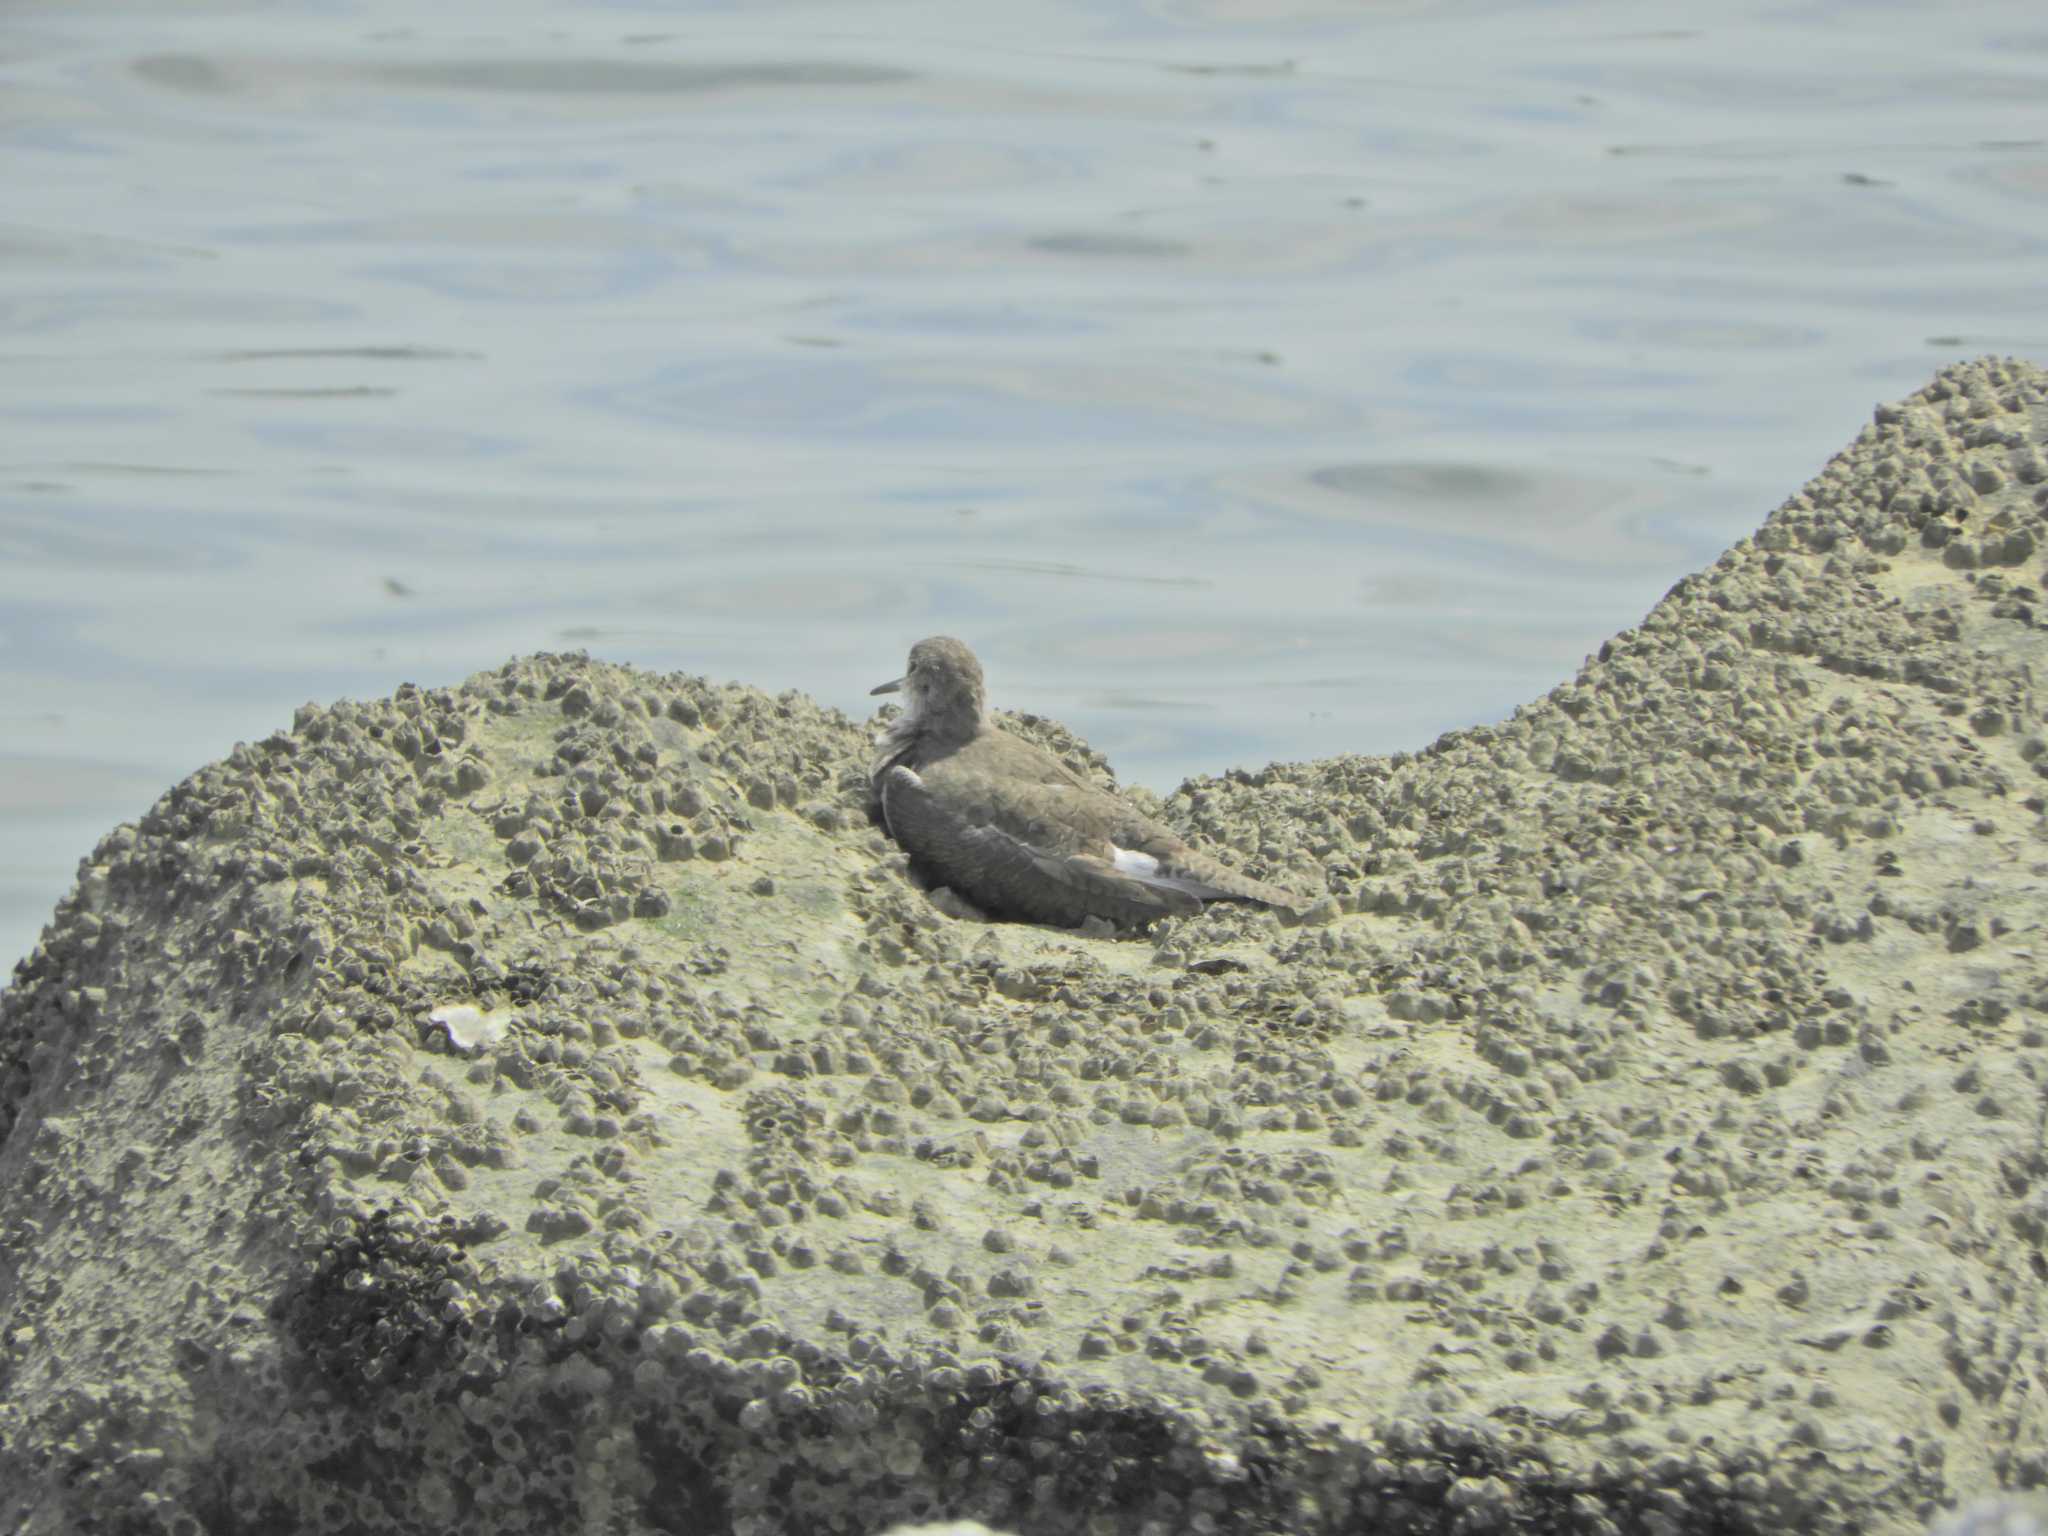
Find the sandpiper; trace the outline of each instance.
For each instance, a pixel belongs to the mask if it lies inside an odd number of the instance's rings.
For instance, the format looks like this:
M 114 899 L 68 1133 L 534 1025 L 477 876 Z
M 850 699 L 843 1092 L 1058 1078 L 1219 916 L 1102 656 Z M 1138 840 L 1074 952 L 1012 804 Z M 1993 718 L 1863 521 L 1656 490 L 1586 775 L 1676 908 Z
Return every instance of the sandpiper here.
M 1236 900 L 1297 912 L 1304 899 L 1227 867 L 1065 766 L 1049 752 L 997 727 L 988 715 L 982 669 L 970 649 L 956 638 L 933 636 L 912 646 L 905 676 L 872 689 L 873 694 L 904 692 L 906 708 L 884 731 L 870 774 L 890 834 L 926 872 L 990 914 L 1070 927 L 1095 917 L 1122 928 L 1140 927 L 1163 916 L 1194 914 L 1206 900 Z

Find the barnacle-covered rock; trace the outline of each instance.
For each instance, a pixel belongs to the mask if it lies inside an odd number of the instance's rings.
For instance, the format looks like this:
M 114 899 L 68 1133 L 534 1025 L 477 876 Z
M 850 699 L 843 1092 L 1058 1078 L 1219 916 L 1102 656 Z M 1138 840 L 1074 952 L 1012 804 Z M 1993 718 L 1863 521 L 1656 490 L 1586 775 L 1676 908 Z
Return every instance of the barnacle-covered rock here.
M 1386 760 L 1349 757 L 1191 781 L 1150 809 L 1272 878 L 1328 891 L 1300 921 L 1220 907 L 1129 939 L 987 923 L 926 893 L 868 816 L 863 728 L 804 699 L 554 655 L 525 658 L 454 687 L 318 708 L 194 775 L 100 844 L 0 1003 L 0 1526 L 27 1531 L 849 1531 L 956 1518 L 1021 1532 L 1903 1532 L 1986 1487 L 2048 1484 L 2039 1296 L 2048 1245 L 2041 1148 L 2048 727 L 2040 694 L 2048 380 L 2023 364 L 1955 367 L 1876 422 L 1757 531 L 1514 717 Z M 1050 721 L 1006 723 L 1098 777 L 1108 765 Z

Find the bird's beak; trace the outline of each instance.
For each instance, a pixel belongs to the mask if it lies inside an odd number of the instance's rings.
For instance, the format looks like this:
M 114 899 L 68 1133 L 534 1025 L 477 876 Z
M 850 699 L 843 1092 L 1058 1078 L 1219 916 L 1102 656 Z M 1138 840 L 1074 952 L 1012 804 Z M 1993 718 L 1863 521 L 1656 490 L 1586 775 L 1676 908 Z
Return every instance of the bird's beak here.
M 906 677 L 893 680 L 874 687 L 870 691 L 870 696 L 874 696 L 902 691 L 908 678 Z

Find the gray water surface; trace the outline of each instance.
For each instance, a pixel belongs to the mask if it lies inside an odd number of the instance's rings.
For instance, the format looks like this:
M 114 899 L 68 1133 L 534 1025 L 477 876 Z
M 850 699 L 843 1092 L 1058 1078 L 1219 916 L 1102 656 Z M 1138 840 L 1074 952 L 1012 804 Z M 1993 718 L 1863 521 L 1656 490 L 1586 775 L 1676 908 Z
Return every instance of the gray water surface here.
M 197 765 L 286 724 L 298 702 L 450 682 L 520 651 L 563 648 L 809 693 L 860 715 L 916 637 L 952 631 L 982 653 L 998 703 L 1059 716 L 1153 788 L 1233 765 L 1416 746 L 1539 694 L 1792 491 L 1891 397 L 1966 354 L 2048 354 L 2048 27 L 2037 4 L 1360 4 L 1355 0 L 677 5 L 151 4 L 13 4 L 0 27 L 0 932 L 0 963 L 25 950 L 95 838 Z

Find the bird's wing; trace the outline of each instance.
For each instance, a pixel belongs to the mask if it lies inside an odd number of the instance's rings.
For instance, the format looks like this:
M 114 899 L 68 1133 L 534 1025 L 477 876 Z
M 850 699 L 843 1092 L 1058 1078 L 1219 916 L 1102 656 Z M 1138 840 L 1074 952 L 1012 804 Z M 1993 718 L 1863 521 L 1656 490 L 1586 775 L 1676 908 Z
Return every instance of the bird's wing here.
M 1112 845 L 1112 862 L 1129 877 L 1153 885 L 1180 891 L 1202 900 L 1250 901 L 1296 913 L 1305 909 L 1309 900 L 1294 892 L 1252 878 L 1154 827 L 1150 830 L 1162 835 L 1147 839 L 1133 839 L 1137 846 Z M 1138 831 L 1150 825 L 1140 822 Z
M 1204 880 L 1198 872 L 1184 869 L 1157 854 L 1137 848 L 1127 848 L 1112 842 L 1110 848 L 1110 864 L 1124 877 L 1159 889 L 1178 891 L 1200 900 L 1224 899 L 1237 893 L 1223 886 Z
M 997 773 L 1014 782 L 1036 783 L 1051 788 L 1069 790 L 1091 795 L 1106 794 L 1094 782 L 1071 767 L 1048 750 L 996 726 L 983 732 L 963 752 L 980 770 Z
M 884 773 L 880 786 L 885 817 L 894 838 L 945 883 L 986 910 L 1069 926 L 1091 915 L 1124 926 L 1138 926 L 1168 915 L 1189 915 L 1199 910 L 1199 899 L 1186 891 L 1133 878 L 1108 859 L 1089 853 L 1063 853 L 1033 844 L 1002 824 L 972 821 L 950 809 L 943 798 L 933 795 L 915 771 L 898 765 Z
M 1069 850 L 1097 860 L 1125 879 L 1197 899 L 1251 901 L 1293 912 L 1302 911 L 1309 903 L 1299 894 L 1252 878 L 1187 843 L 1125 801 L 1093 785 L 1047 781 L 1026 794 L 1012 797 L 1011 810 L 1034 821 L 1073 822 L 1074 810 L 1085 807 L 1087 822 L 1096 835 Z M 1035 840 L 1030 825 L 1012 825 L 1006 829 L 1028 840 Z
M 1307 908 L 1307 897 L 1250 877 L 1195 848 L 1127 802 L 1083 778 L 1042 748 L 998 730 L 980 736 L 962 755 L 965 767 L 999 770 L 1012 787 L 993 819 L 1004 831 L 1036 847 L 1095 858 L 1127 880 L 1201 900 L 1248 900 L 1295 913 Z M 1091 834 L 1085 838 L 1070 837 L 1066 829 L 1085 825 Z

